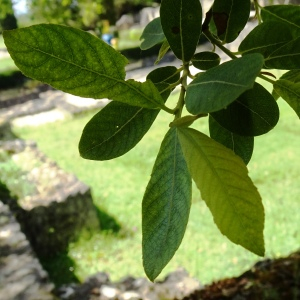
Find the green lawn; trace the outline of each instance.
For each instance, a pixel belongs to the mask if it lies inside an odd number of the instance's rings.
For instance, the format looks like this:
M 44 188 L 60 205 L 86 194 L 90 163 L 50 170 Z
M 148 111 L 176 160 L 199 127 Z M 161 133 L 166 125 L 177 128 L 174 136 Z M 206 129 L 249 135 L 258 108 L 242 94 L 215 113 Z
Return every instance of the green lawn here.
M 142 141 L 131 151 L 124 156 L 111 161 L 97 162 L 84 160 L 78 155 L 77 145 L 82 129 L 92 115 L 88 113 L 75 119 L 42 126 L 38 128 L 27 128 L 17 129 L 16 133 L 23 138 L 37 141 L 40 149 L 67 171 L 75 173 L 82 181 L 91 186 L 96 206 L 116 220 L 122 227 L 119 233 L 101 232 L 88 241 L 82 241 L 70 246 L 69 257 L 76 262 L 75 273 L 80 280 L 97 271 L 109 272 L 113 281 L 129 274 L 136 276 L 144 276 L 141 257 L 141 200 L 161 141 L 171 119 L 166 113 L 162 112 L 153 126 Z M 300 244 L 300 207 L 299 198 L 300 194 L 299 121 L 295 113 L 280 98 L 281 118 L 277 127 L 267 135 L 256 138 L 254 156 L 249 165 L 250 175 L 261 193 L 266 212 L 265 237 L 267 257 L 275 257 L 288 254 L 298 249 Z M 229 276 L 238 275 L 260 259 L 239 246 L 233 244 L 220 234 L 213 222 L 211 215 L 205 204 L 200 198 L 200 193 L 194 188 L 192 209 L 186 234 L 182 244 L 174 257 L 161 276 L 181 266 L 187 269 L 190 274 L 197 277 L 203 283 Z M 206 119 L 200 119 L 197 126 L 207 132 Z

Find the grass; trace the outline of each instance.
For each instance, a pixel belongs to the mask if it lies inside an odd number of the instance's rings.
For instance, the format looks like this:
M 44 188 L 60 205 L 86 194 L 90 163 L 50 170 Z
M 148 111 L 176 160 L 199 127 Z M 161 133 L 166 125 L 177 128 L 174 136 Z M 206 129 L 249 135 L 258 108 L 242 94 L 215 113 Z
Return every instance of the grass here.
M 2 34 L 0 34 L 0 49 L 5 48 L 4 40 Z
M 42 126 L 38 128 L 20 128 L 14 131 L 22 138 L 36 140 L 41 150 L 54 160 L 64 169 L 77 175 L 79 179 L 92 187 L 94 201 L 97 207 L 116 220 L 121 226 L 119 233 L 104 231 L 95 235 L 89 240 L 82 240 L 70 246 L 69 258 L 75 262 L 75 267 L 70 269 L 80 280 L 97 271 L 108 271 L 112 279 L 116 280 L 126 275 L 143 276 L 141 248 L 141 200 L 165 130 L 171 118 L 163 111 L 143 140 L 131 151 L 124 156 L 111 161 L 97 162 L 84 160 L 78 155 L 77 145 L 83 128 L 92 115 L 88 113 L 75 119 Z M 254 156 L 249 165 L 250 175 L 261 193 L 266 213 L 265 233 L 266 257 L 278 257 L 299 249 L 300 241 L 299 226 L 300 222 L 299 203 L 300 188 L 299 133 L 297 115 L 280 99 L 281 117 L 278 125 L 267 135 L 256 138 Z M 239 246 L 233 244 L 220 234 L 213 222 L 210 212 L 202 200 L 198 191 L 194 187 L 193 203 L 188 226 L 183 242 L 173 259 L 161 274 L 160 278 L 180 266 L 186 268 L 191 275 L 196 277 L 203 283 L 229 276 L 237 276 L 260 259 Z M 206 120 L 200 119 L 199 128 L 207 132 Z

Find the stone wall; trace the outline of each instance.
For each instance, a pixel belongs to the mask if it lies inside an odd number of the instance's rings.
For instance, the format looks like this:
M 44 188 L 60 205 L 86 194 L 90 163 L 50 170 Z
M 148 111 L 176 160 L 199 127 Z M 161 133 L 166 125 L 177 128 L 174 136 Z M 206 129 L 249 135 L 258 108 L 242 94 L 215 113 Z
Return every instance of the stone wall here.
M 58 299 L 51 294 L 55 286 L 49 282 L 47 273 L 42 268 L 25 236 L 21 231 L 18 223 L 7 206 L 0 201 L 0 270 L 0 299 L 11 300 L 53 300 Z
M 92 200 L 90 188 L 86 185 L 78 180 L 74 175 L 66 172 L 57 166 L 57 164 L 45 156 L 37 147 L 35 143 L 18 140 L 10 141 L 0 142 L 0 147 L 10 154 L 12 159 L 22 171 L 22 179 L 35 188 L 30 191 L 30 195 L 16 195 L 18 200 L 13 199 L 7 200 L 9 206 L 14 211 L 23 231 L 25 232 L 32 246 L 40 257 L 50 257 L 62 251 L 67 250 L 69 243 L 76 240 L 83 231 L 88 233 L 100 230 L 100 226 L 95 207 Z

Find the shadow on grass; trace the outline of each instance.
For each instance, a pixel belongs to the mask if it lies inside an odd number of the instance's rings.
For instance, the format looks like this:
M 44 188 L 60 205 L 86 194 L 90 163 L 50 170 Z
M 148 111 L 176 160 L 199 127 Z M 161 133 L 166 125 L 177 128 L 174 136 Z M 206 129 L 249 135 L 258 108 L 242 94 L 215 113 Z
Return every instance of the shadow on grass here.
M 79 281 L 75 274 L 76 264 L 74 260 L 69 257 L 67 252 L 63 252 L 58 254 L 53 257 L 49 258 L 44 258 L 40 259 L 40 262 L 45 270 L 48 272 L 50 279 L 55 285 L 57 287 L 58 287 L 64 284 L 73 283 L 78 283 Z
M 121 227 L 121 226 L 117 221 L 116 219 L 111 216 L 106 212 L 103 210 L 96 207 L 97 216 L 100 224 L 101 231 L 106 231 L 114 233 L 118 233 L 120 231 Z

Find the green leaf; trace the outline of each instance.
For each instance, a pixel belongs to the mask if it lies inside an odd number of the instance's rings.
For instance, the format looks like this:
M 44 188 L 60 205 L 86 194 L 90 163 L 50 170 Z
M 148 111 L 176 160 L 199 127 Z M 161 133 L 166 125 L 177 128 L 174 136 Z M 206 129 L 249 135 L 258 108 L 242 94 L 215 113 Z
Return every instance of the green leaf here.
M 86 125 L 83 131 L 79 144 L 79 151 L 81 156 L 86 159 L 95 160 L 109 160 L 121 156 L 133 148 L 143 137 L 147 132 L 156 118 L 160 110 L 147 109 L 128 105 L 124 103 L 113 101 L 106 106 L 91 119 Z
M 300 82 L 300 69 L 296 69 L 287 72 L 280 77 L 280 79 L 288 80 L 289 81 L 293 83 L 297 83 Z M 274 88 L 273 87 L 272 95 L 275 99 L 276 100 L 281 96 L 276 92 Z
M 296 70 L 292 70 L 287 72 L 280 77 L 280 79 L 282 79 L 290 81 L 294 83 L 296 83 L 300 82 L 300 69 L 294 69 Z
M 217 35 L 223 42 L 228 43 L 233 42 L 238 36 L 247 23 L 250 13 L 250 0 L 215 0 L 213 6 L 213 20 L 217 30 Z
M 264 87 L 257 83 L 255 83 L 253 88 L 244 92 L 236 101 L 232 103 L 225 109 L 212 113 L 211 115 L 220 125 L 234 133 L 244 136 L 258 136 L 266 133 L 275 127 L 279 119 L 279 108 L 274 98 Z
M 273 86 L 276 93 L 280 95 L 293 109 L 297 114 L 300 119 L 300 82 L 294 83 L 290 81 L 283 79 L 279 79 L 281 80 L 276 81 Z
M 158 57 L 155 62 L 155 64 L 158 64 L 168 51 L 170 48 L 169 44 L 167 40 L 165 40 L 162 45 L 159 51 Z
M 188 111 L 193 114 L 208 113 L 219 110 L 227 106 L 236 99 L 245 91 L 252 88 L 256 77 L 259 73 L 263 65 L 263 56 L 260 54 L 250 54 L 245 56 L 222 64 L 207 71 L 199 76 L 190 83 L 187 88 L 186 99 L 186 106 Z
M 276 5 L 272 6 L 262 7 L 261 12 L 262 19 L 264 22 L 275 21 L 284 23 L 289 26 L 293 33 L 294 37 L 295 38 L 299 36 L 300 34 L 300 6 L 298 5 Z M 272 35 L 274 33 L 273 29 L 272 31 Z
M 268 68 L 279 69 L 286 70 L 299 69 L 300 63 L 300 35 L 299 37 L 285 44 L 281 47 L 270 54 L 265 60 L 265 66 Z
M 219 65 L 221 60 L 218 54 L 217 54 L 213 52 L 204 51 L 196 54 L 193 56 L 192 61 L 193 66 L 201 70 L 207 70 L 211 68 Z
M 169 84 L 173 84 L 177 82 L 180 78 L 180 73 L 175 66 L 167 66 L 165 67 L 160 67 L 155 69 L 148 74 L 147 79 L 149 79 L 154 83 L 159 83 L 163 82 Z
M 170 127 L 188 127 L 194 123 L 194 121 L 198 119 L 200 117 L 192 115 L 191 115 L 188 115 L 181 117 L 177 119 L 170 123 Z
M 199 0 L 163 0 L 160 8 L 161 24 L 165 35 L 174 54 L 181 60 L 185 62 L 190 61 L 195 52 L 201 32 L 202 14 L 202 8 Z
M 230 149 L 237 155 L 242 158 L 245 164 L 248 164 L 252 156 L 253 151 L 254 147 L 254 137 L 249 137 L 238 135 L 226 129 L 217 122 L 210 116 L 209 119 L 209 123 L 210 137 L 221 144 Z
M 191 177 L 187 168 L 187 165 L 183 156 L 176 128 L 171 128 L 166 135 L 163 141 L 155 163 L 153 169 L 143 200 L 142 207 L 142 227 L 143 239 L 142 243 L 143 251 L 143 262 L 145 271 L 149 279 L 152 281 L 159 275 L 162 270 L 171 259 L 180 245 L 185 232 L 188 221 L 191 202 Z
M 260 53 L 266 58 L 273 52 L 285 44 L 293 39 L 289 26 L 284 23 L 280 22 L 273 21 L 269 21 L 261 24 L 255 27 L 246 37 L 241 43 L 239 47 L 239 52 L 242 52 L 243 55 L 251 53 Z
M 148 108 L 153 108 L 162 107 L 164 102 L 162 98 L 152 82 L 148 81 L 142 83 L 131 80 L 125 81 L 125 66 L 128 60 L 104 42 L 89 33 L 69 27 L 58 25 L 44 24 L 4 32 L 5 42 L 9 52 L 15 63 L 26 76 L 31 77 L 51 85 L 55 88 L 81 97 L 100 98 L 106 98 L 126 103 L 132 105 Z
M 147 75 L 147 79 L 151 80 L 159 91 L 161 91 L 165 90 L 161 95 L 164 100 L 167 100 L 170 94 L 173 89 L 170 88 L 170 84 L 172 84 L 178 81 L 180 77 L 180 72 L 177 72 L 177 68 L 173 66 L 168 66 L 164 67 L 158 68 L 152 71 Z
M 233 242 L 242 246 L 255 254 L 262 256 L 264 255 L 264 241 L 263 237 L 264 221 L 264 210 L 261 198 L 256 188 L 248 175 L 248 171 L 243 161 L 230 150 L 203 134 L 193 129 L 187 128 L 179 128 L 178 131 L 181 147 L 191 175 L 201 193 L 202 198 L 206 203 L 212 214 L 215 222 L 222 234 Z
M 142 41 L 140 46 L 141 50 L 146 50 L 150 48 L 151 48 L 157 44 L 161 43 L 165 40 L 165 36 L 161 26 L 161 22 L 160 17 L 154 19 L 149 23 L 147 25 L 143 31 L 142 36 L 141 34 L 140 40 Z

